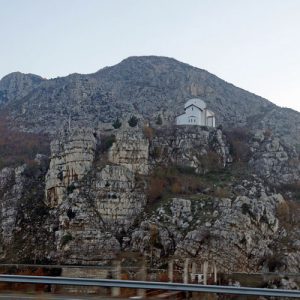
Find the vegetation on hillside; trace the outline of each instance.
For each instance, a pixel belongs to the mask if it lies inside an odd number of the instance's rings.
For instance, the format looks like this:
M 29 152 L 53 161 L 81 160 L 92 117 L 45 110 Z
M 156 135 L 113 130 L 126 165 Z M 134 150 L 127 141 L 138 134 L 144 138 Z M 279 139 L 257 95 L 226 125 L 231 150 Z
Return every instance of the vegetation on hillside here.
M 0 115 L 0 170 L 4 167 L 11 166 L 16 166 L 25 163 L 31 163 L 35 157 L 37 153 L 49 155 L 50 151 L 50 141 L 48 136 L 41 134 L 28 133 L 19 131 L 12 129 L 8 121 L 4 115 Z

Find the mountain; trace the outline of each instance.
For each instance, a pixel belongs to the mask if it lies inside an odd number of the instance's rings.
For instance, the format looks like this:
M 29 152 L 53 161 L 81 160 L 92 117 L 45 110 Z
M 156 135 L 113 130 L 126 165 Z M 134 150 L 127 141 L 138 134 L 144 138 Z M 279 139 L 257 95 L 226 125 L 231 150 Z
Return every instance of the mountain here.
M 36 87 L 44 80 L 42 77 L 32 74 L 25 74 L 18 72 L 14 72 L 2 78 L 0 82 L 0 104 L 2 104 L 22 98 L 28 94 L 32 90 Z
M 0 82 L 1 107 L 7 111 L 11 121 L 26 130 L 36 132 L 55 132 L 71 120 L 72 124 L 81 126 L 87 124 L 96 128 L 108 127 L 117 118 L 125 119 L 133 114 L 151 121 L 156 119 L 159 114 L 166 123 L 173 123 L 175 116 L 183 111 L 183 105 L 188 98 L 195 97 L 202 97 L 207 103 L 209 108 L 215 112 L 217 125 L 221 125 L 227 128 L 246 126 L 251 129 L 265 128 L 287 140 L 289 143 L 300 144 L 300 139 L 298 132 L 300 125 L 300 114 L 292 110 L 279 107 L 265 99 L 235 86 L 206 71 L 166 57 L 144 56 L 140 57 L 130 57 L 115 66 L 104 68 L 93 74 L 84 75 L 74 74 L 64 77 L 48 80 L 44 80 L 38 76 L 13 73 L 3 78 Z
M 205 71 L 169 58 L 152 57 L 131 57 L 114 66 L 105 68 L 89 75 L 73 74 L 65 77 L 47 80 L 35 75 L 16 73 L 5 76 L 0 83 L 1 104 L 0 125 L 0 263 L 33 263 L 103 265 L 112 266 L 114 259 L 120 259 L 124 265 L 137 265 L 145 260 L 151 268 L 160 269 L 176 259 L 176 268 L 182 267 L 187 260 L 199 266 L 213 262 L 220 272 L 300 272 L 300 187 L 299 134 L 300 114 L 295 111 L 278 107 L 269 101 L 232 85 Z M 175 116 L 182 112 L 185 101 L 192 97 L 201 97 L 216 114 L 217 128 L 202 126 L 172 126 Z

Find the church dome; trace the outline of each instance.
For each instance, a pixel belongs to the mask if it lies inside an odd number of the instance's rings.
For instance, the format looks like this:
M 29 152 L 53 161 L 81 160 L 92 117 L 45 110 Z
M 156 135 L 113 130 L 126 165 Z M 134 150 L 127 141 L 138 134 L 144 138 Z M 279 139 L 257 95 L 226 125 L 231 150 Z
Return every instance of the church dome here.
M 202 110 L 204 110 L 206 107 L 206 103 L 202 100 L 198 98 L 195 98 L 191 99 L 186 102 L 184 107 L 185 109 L 190 106 L 193 105 L 201 109 Z

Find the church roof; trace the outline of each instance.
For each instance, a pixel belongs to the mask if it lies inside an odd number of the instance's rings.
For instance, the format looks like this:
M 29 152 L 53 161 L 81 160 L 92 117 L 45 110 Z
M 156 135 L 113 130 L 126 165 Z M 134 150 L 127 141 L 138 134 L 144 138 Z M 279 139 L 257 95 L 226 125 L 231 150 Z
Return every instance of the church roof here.
M 202 110 L 206 108 L 206 103 L 202 100 L 198 98 L 194 98 L 192 99 L 191 99 L 186 102 L 184 107 L 185 109 L 190 106 L 193 105 L 201 109 Z

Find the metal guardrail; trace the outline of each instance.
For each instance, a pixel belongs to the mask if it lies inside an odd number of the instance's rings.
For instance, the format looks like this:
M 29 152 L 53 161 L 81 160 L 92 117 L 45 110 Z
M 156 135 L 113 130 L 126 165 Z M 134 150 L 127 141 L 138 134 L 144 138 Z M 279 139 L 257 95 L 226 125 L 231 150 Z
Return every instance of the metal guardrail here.
M 264 296 L 285 297 L 300 298 L 300 290 L 265 289 L 261 288 L 238 287 L 228 286 L 201 285 L 193 284 L 169 283 L 140 281 L 122 280 L 97 279 L 77 278 L 60 277 L 38 276 L 10 275 L 0 275 L 0 282 L 17 283 L 46 284 L 65 285 L 88 286 L 115 287 L 142 289 L 151 289 L 194 292 L 200 292 L 224 294 L 228 294 Z
M 0 267 L 6 267 L 25 268 L 30 268 L 28 267 L 37 268 L 47 268 L 51 269 L 55 268 L 59 269 L 66 268 L 75 268 L 84 269 L 88 268 L 106 270 L 111 270 L 115 269 L 115 267 L 109 266 L 89 265 L 54 265 L 36 264 L 0 264 Z M 124 266 L 121 268 L 125 270 L 130 269 L 140 269 L 140 267 L 128 267 Z

